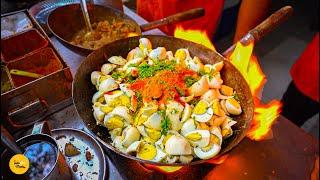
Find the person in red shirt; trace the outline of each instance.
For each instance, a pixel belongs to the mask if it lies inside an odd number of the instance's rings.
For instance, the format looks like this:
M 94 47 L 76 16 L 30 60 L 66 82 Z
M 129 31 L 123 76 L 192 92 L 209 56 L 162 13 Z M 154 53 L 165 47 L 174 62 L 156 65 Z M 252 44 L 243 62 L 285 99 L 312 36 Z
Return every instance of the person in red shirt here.
M 183 22 L 165 26 L 160 28 L 163 32 L 170 36 L 173 36 L 175 28 L 179 25 L 185 29 L 201 30 L 206 32 L 210 39 L 212 39 L 214 33 L 218 25 L 220 19 L 221 13 L 223 10 L 225 0 L 137 0 L 137 13 L 148 21 L 152 21 L 161 19 L 171 15 L 192 9 L 201 7 L 205 9 L 205 16 L 195 19 Z
M 292 80 L 282 98 L 283 107 L 282 111 L 282 115 L 283 115 L 297 125 L 301 126 L 310 118 L 319 112 L 319 48 L 319 32 L 318 32 L 292 67 L 290 71 L 291 76 Z

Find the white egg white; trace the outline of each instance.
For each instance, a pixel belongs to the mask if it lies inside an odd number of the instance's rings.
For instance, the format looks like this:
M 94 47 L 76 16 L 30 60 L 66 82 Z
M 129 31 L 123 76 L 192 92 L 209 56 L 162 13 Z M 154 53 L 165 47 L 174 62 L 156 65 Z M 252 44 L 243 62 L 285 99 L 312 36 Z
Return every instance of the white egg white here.
M 188 119 L 190 120 L 185 121 L 182 126 L 181 130 L 181 134 L 184 135 L 192 131 L 196 130 L 196 125 L 193 119 Z
M 115 107 L 111 113 L 113 115 L 117 115 L 121 117 L 126 120 L 129 124 L 132 124 L 133 122 L 132 116 L 130 115 L 129 110 L 127 107 L 123 106 L 118 106 L 116 107 Z
M 153 113 L 150 117 L 148 117 L 147 121 L 143 123 L 146 127 L 151 128 L 157 130 L 161 130 L 161 122 L 163 118 L 160 114 L 156 112 L 157 113 Z
M 204 151 L 203 149 L 199 147 L 195 147 L 194 150 L 195 155 L 199 158 L 202 159 L 209 159 L 215 156 L 220 152 L 221 148 L 222 147 L 216 144 L 212 144 L 212 146 L 208 151 Z
M 211 107 L 208 107 L 206 112 L 203 114 L 198 114 L 192 113 L 191 117 L 195 119 L 196 121 L 201 122 L 207 122 L 211 119 L 213 115 L 213 111 Z
M 190 142 L 192 146 L 197 147 L 205 147 L 209 144 L 210 140 L 210 132 L 207 130 L 196 130 L 189 132 L 185 134 L 186 139 Z M 194 141 L 187 138 L 190 135 L 195 133 L 197 133 L 201 135 L 201 139 L 197 140 Z

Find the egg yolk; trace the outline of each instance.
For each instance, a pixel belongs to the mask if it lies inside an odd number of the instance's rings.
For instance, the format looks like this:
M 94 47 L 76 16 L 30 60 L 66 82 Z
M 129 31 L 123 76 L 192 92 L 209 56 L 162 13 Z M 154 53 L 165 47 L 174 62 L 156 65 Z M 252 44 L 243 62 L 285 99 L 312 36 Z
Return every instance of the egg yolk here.
M 196 106 L 195 105 L 194 112 L 196 114 L 204 114 L 207 110 L 208 106 L 207 102 L 206 102 L 202 100 L 201 101 L 200 100 Z
M 151 138 L 147 136 L 143 138 L 143 140 L 149 143 L 153 143 L 152 144 L 156 142 L 157 140 Z
M 213 113 L 216 115 L 220 116 L 224 116 L 225 115 L 224 111 L 220 108 L 219 100 L 214 100 L 213 103 L 212 107 L 213 109 Z
M 121 128 L 125 125 L 124 124 L 121 118 L 117 116 L 113 116 L 115 117 L 112 117 L 105 123 L 106 127 L 110 130 L 117 128 Z
M 146 132 L 149 137 L 153 139 L 158 140 L 161 136 L 161 132 L 153 129 L 146 128 Z
M 230 87 L 225 85 L 221 85 L 221 87 L 220 92 L 224 95 L 228 96 L 232 96 L 233 92 L 233 88 Z
M 157 153 L 157 151 L 155 147 L 156 146 L 151 145 L 151 144 L 146 143 L 141 146 L 143 147 L 140 147 L 138 152 L 137 154 L 139 158 L 146 160 L 150 160 L 154 159 Z
M 227 101 L 231 104 L 236 108 L 239 109 L 240 108 L 240 104 L 233 98 L 229 98 Z
M 216 135 L 212 134 L 211 133 L 210 139 L 210 143 L 216 143 L 214 144 L 220 145 L 220 140 Z
M 209 130 L 210 129 L 208 125 L 206 123 L 200 122 L 202 123 L 199 123 L 200 128 L 204 130 Z
M 108 103 L 109 105 L 114 107 L 119 106 L 125 106 L 129 108 L 131 103 L 130 99 L 129 97 L 125 95 L 122 95 L 113 99 Z
M 222 129 L 221 133 L 223 137 L 229 136 L 231 134 L 231 130 L 229 128 L 226 128 Z
M 100 76 L 99 80 L 99 84 L 100 83 L 105 80 L 108 79 L 108 76 Z
M 140 125 L 147 121 L 148 118 L 149 117 L 143 114 L 138 118 L 137 125 Z
M 100 109 L 101 111 L 107 114 L 108 113 L 112 111 L 114 109 L 112 107 L 106 106 L 101 106 Z
M 209 143 L 206 147 L 201 148 L 202 151 L 207 152 L 212 148 L 213 144 Z
M 186 56 L 186 54 L 185 50 L 181 49 L 178 49 L 175 54 L 175 56 L 174 54 L 175 58 L 179 59 L 181 61 L 185 60 Z
M 122 105 L 125 106 L 130 107 L 130 102 L 131 104 L 130 99 L 129 97 L 125 95 L 121 95 L 119 98 L 121 102 Z
M 201 139 L 202 137 L 200 133 L 196 132 L 195 133 L 191 133 L 187 135 L 186 136 L 187 139 L 193 141 L 197 141 Z
M 102 103 L 106 100 L 105 99 L 103 96 L 99 98 L 98 99 L 97 101 L 101 103 Z
M 211 72 L 211 67 L 207 65 L 205 65 L 204 67 L 204 71 L 207 75 L 208 74 Z

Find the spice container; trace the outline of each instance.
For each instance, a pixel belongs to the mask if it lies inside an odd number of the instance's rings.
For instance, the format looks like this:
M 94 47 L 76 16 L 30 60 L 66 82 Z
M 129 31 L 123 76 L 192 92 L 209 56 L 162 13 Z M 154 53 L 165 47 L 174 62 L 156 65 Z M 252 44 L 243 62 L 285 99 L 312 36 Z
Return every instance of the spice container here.
M 17 12 L 13 12 L 6 14 L 2 14 L 1 18 L 10 16 L 24 12 L 32 23 L 32 28 L 2 39 L 1 40 L 1 65 L 3 61 L 7 69 L 7 74 L 11 82 L 12 88 L 8 91 L 4 93 L 1 93 L 1 114 L 2 124 L 12 133 L 32 125 L 36 122 L 42 120 L 49 115 L 71 104 L 72 104 L 71 92 L 72 84 L 72 75 L 70 69 L 64 61 L 44 31 L 31 15 L 25 9 Z M 34 73 L 41 74 L 41 77 L 33 78 L 18 77 L 9 73 L 9 69 L 21 70 L 14 73 L 15 74 L 21 74 L 24 70 L 23 75 Z M 14 76 L 14 83 L 12 78 Z
M 57 56 L 51 48 L 44 48 L 39 51 L 33 54 L 26 56 L 23 58 L 13 62 L 9 63 L 8 68 L 10 73 L 10 70 L 15 69 L 25 71 L 42 75 L 47 75 L 62 69 L 63 65 L 62 64 Z M 29 82 L 36 80 L 36 78 L 14 75 L 11 74 L 14 86 L 17 87 L 21 86 Z
M 21 58 L 42 48 L 47 46 L 48 45 L 48 41 L 35 29 L 30 29 L 30 30 L 11 37 L 5 39 L 1 39 L 1 54 L 3 58 L 3 61 L 8 63 L 9 62 Z
M 14 35 L 23 31 L 25 31 L 32 28 L 33 26 L 31 21 L 24 12 L 21 12 L 19 13 L 7 16 L 1 18 L 1 39 Z
M 7 68 L 3 65 L 1 65 L 1 94 L 6 92 L 12 89 L 12 84 L 10 76 L 8 73 L 8 72 Z

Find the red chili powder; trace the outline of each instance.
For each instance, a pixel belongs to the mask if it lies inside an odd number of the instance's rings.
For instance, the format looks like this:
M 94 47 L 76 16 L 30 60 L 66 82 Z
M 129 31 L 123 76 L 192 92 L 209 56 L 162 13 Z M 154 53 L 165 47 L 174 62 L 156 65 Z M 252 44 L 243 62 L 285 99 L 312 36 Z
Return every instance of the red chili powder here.
M 179 92 L 187 95 L 187 87 L 183 79 L 187 76 L 198 76 L 194 71 L 187 69 L 182 68 L 180 69 L 176 69 L 176 71 L 172 71 L 168 70 L 159 71 L 155 76 L 143 79 L 139 79 L 130 85 L 130 89 L 136 92 L 140 92 L 142 96 L 143 102 L 149 102 L 154 99 L 158 99 L 159 104 L 165 104 L 169 100 L 175 100 L 179 101 Z

